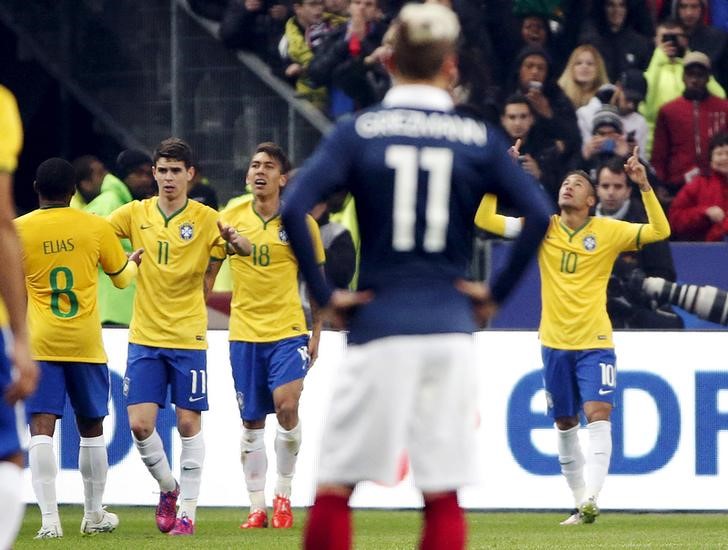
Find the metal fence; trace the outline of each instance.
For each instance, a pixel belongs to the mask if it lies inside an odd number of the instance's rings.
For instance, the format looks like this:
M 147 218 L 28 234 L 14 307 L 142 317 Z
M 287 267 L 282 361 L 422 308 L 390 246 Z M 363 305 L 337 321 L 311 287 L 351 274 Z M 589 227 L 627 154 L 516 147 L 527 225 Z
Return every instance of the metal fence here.
M 115 137 L 122 147 L 140 147 L 151 151 L 159 141 L 174 134 L 191 142 L 201 171 L 215 186 L 222 203 L 242 190 L 241 181 L 253 147 L 260 141 L 273 140 L 286 148 L 294 163 L 299 163 L 309 155 L 328 126 L 327 120 L 306 102 L 297 99 L 289 87 L 271 75 L 267 67 L 255 58 L 228 50 L 215 38 L 216 26 L 192 15 L 182 0 L 0 0 L 0 16 L 5 24 L 18 34 L 26 50 L 46 67 L 79 102 L 92 112 L 104 130 Z

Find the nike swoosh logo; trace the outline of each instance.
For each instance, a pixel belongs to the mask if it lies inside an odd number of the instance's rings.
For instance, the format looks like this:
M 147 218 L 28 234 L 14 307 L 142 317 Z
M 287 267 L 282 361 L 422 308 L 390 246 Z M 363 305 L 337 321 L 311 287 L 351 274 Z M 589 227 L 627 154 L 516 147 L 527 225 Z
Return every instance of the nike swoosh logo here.
M 193 397 L 190 396 L 189 398 L 189 402 L 196 402 L 201 400 L 205 398 L 207 396 Z
M 611 389 L 605 390 L 604 389 L 600 389 L 598 393 L 600 394 L 598 395 L 606 395 L 611 393 L 615 390 Z
M 140 227 L 141 230 L 147 229 L 152 227 L 152 224 L 142 224 Z

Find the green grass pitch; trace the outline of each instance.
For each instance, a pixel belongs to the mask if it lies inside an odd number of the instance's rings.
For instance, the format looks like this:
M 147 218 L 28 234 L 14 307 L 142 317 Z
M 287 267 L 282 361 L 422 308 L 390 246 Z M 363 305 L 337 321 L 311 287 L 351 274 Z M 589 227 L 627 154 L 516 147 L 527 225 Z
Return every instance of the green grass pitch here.
M 566 513 L 478 512 L 468 513 L 469 529 L 469 549 L 536 549 L 540 550 L 585 549 L 728 549 L 728 516 L 724 514 L 640 514 L 612 513 L 606 511 L 591 525 L 562 527 L 557 524 L 566 517 Z M 40 524 L 40 516 L 36 505 L 29 505 L 22 528 L 14 549 L 19 550 L 28 548 L 63 549 L 131 549 L 135 550 L 175 548 L 279 550 L 299 548 L 305 511 L 294 509 L 295 523 L 293 530 L 268 529 L 242 532 L 238 527 L 242 518 L 242 511 L 234 508 L 201 508 L 198 512 L 198 529 L 195 537 L 174 539 L 158 532 L 154 523 L 154 512 L 152 507 L 109 507 L 120 516 L 120 525 L 115 533 L 83 538 L 78 531 L 82 513 L 80 506 L 61 506 L 64 536 L 62 540 L 32 540 Z M 354 512 L 356 550 L 400 550 L 416 548 L 421 516 L 415 511 L 386 511 L 358 510 Z

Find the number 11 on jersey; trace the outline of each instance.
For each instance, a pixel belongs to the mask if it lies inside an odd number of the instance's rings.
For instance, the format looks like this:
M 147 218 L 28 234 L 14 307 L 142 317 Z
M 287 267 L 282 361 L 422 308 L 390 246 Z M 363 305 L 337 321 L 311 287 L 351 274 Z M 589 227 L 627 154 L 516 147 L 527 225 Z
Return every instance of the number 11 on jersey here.
M 395 170 L 393 213 L 393 234 L 392 245 L 395 250 L 404 252 L 413 250 L 415 246 L 416 208 L 419 169 L 428 172 L 425 229 L 423 247 L 426 252 L 440 252 L 445 249 L 449 214 L 449 205 L 453 158 L 452 149 L 428 147 L 420 149 L 414 146 L 392 145 L 386 148 L 386 165 Z

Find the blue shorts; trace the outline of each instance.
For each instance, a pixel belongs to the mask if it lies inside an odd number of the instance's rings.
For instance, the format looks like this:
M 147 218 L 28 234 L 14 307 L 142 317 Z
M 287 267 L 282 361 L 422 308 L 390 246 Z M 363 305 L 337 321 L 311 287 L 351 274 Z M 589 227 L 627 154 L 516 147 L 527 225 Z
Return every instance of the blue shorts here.
M 0 459 L 5 459 L 21 451 L 22 450 L 21 439 L 21 434 L 25 428 L 25 418 L 22 403 L 11 405 L 3 398 L 4 394 L 12 380 L 12 367 L 7 355 L 6 348 L 6 338 L 0 329 Z
M 614 406 L 614 395 L 616 387 L 616 357 L 614 349 L 562 350 L 542 346 L 543 376 L 549 415 L 553 418 L 576 416 L 586 401 L 594 401 L 607 402 Z
M 230 341 L 230 357 L 234 382 L 241 418 L 246 421 L 252 421 L 264 419 L 266 415 L 275 412 L 275 408 L 272 394 L 274 389 L 285 384 L 305 377 L 309 366 L 308 343 L 308 336 L 298 336 L 269 343 L 255 343 Z
M 168 385 L 170 389 L 171 401 L 179 408 L 201 411 L 208 410 L 206 359 L 206 350 L 197 350 L 161 348 L 129 343 L 128 350 L 127 368 L 123 382 L 123 392 L 127 405 L 143 403 L 156 403 L 161 409 L 165 407 Z
M 37 389 L 26 401 L 26 413 L 30 415 L 38 413 L 52 414 L 62 418 L 67 395 L 76 416 L 91 419 L 102 418 L 108 416 L 108 406 L 110 386 L 109 372 L 106 364 L 50 361 L 39 361 L 40 374 Z

